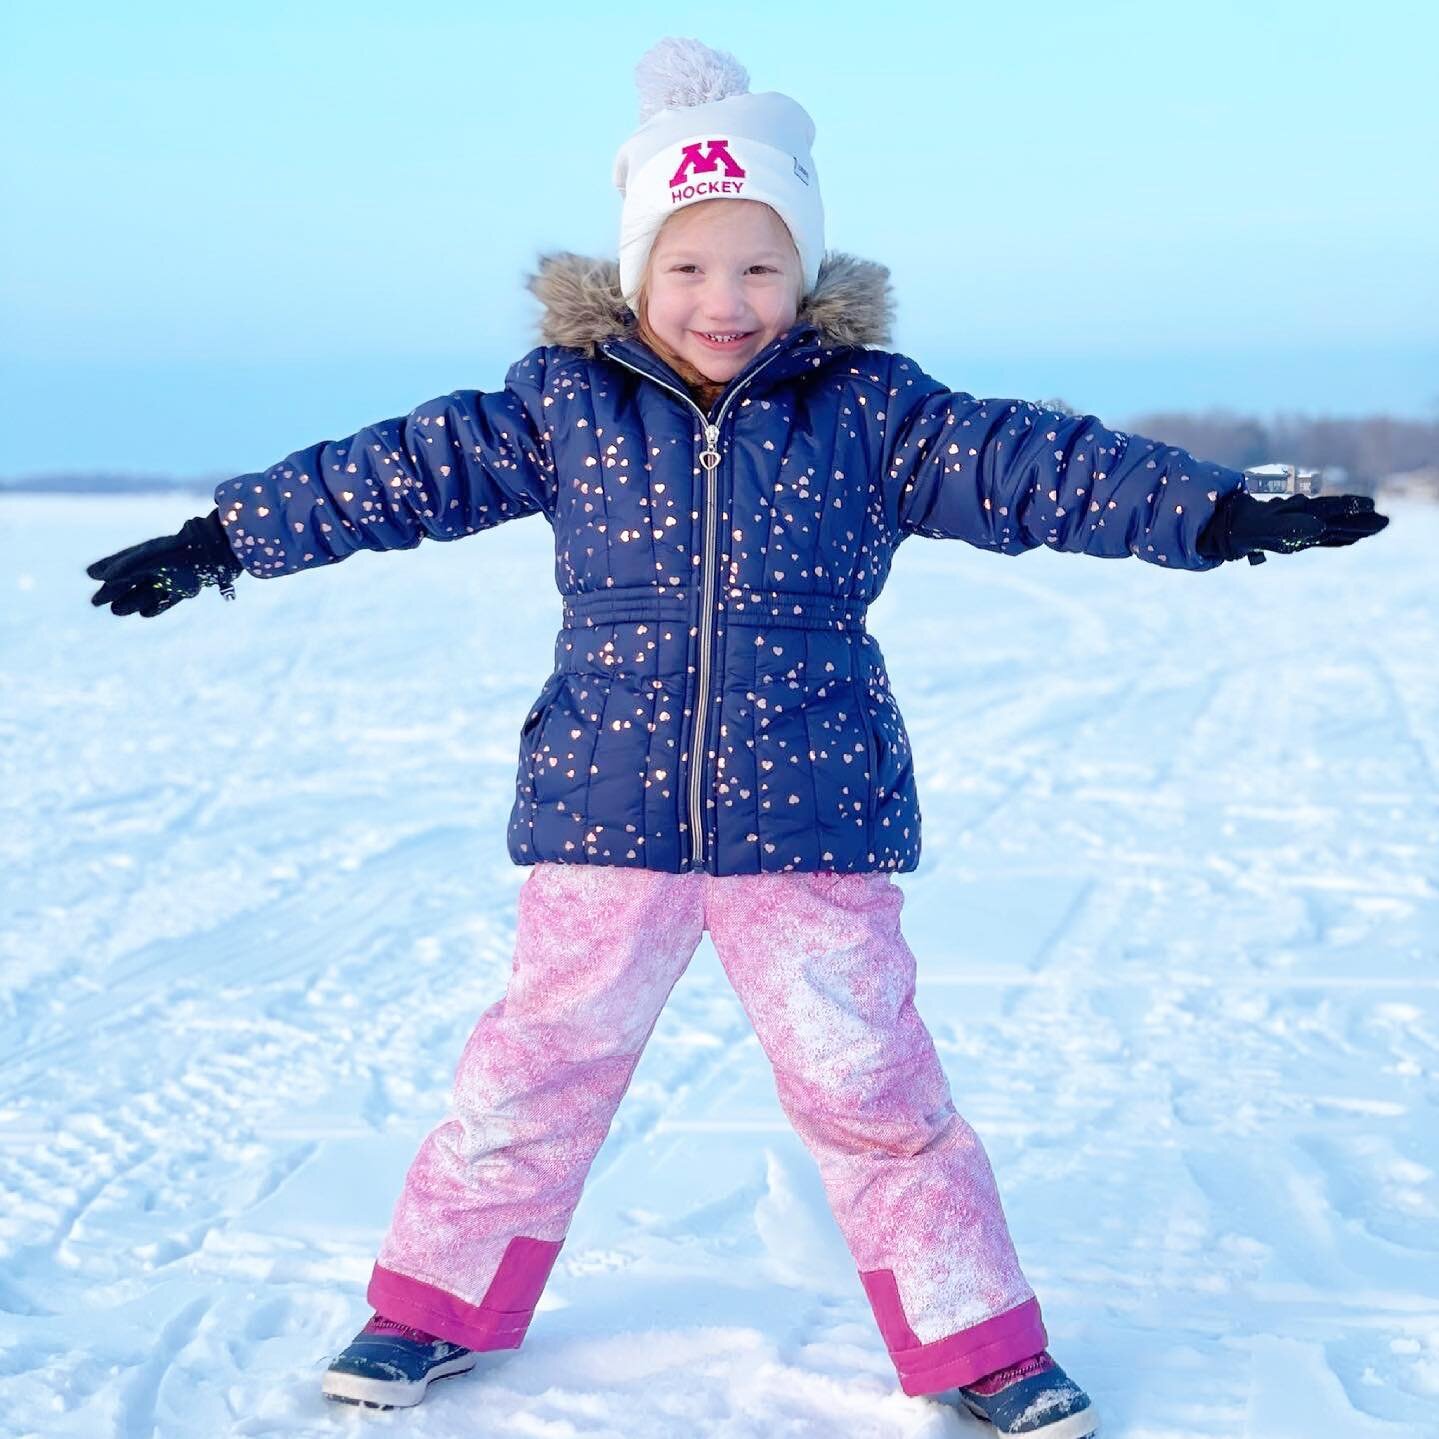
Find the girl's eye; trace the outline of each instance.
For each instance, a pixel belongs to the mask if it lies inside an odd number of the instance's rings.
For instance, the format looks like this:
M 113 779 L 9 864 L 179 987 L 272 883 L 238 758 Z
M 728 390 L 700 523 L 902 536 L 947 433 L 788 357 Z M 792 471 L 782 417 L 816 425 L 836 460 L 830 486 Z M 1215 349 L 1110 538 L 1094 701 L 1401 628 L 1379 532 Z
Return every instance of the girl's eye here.
M 670 267 L 672 273 L 691 273 L 697 271 L 698 267 L 693 263 L 680 263 Z M 769 274 L 778 273 L 777 268 L 763 264 L 756 264 L 749 267 L 749 272 Z

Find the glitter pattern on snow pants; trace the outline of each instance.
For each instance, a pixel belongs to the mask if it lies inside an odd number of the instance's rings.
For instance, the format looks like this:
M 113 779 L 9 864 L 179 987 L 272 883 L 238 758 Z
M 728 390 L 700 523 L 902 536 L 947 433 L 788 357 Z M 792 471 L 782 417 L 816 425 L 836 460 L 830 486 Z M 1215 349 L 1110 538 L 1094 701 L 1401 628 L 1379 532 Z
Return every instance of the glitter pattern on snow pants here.
M 898 925 L 904 895 L 889 873 L 778 873 L 721 877 L 614 867 L 542 863 L 533 866 L 519 893 L 516 953 L 506 996 L 482 1015 L 463 1052 L 454 1084 L 455 1115 L 428 1135 L 411 1167 L 367 1292 L 376 1311 L 476 1350 L 518 1347 L 580 1199 L 583 1183 L 668 996 L 707 931 L 773 1068 L 782 1107 L 814 1157 L 905 1393 L 938 1393 L 1035 1354 L 1047 1345 L 1037 1302 L 1018 1264 L 987 1157 L 974 1131 L 956 1112 L 932 1041 L 914 1007 L 915 961 Z

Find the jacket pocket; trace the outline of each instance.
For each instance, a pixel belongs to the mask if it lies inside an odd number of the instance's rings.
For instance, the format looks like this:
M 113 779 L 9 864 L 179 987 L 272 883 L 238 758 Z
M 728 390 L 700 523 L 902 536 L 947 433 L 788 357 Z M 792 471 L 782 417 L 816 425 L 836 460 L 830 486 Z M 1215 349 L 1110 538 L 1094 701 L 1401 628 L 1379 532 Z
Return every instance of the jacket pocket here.
M 522 743 L 528 744 L 542 724 L 547 710 L 553 701 L 563 680 L 563 673 L 555 672 L 547 679 L 521 727 L 520 735 Z

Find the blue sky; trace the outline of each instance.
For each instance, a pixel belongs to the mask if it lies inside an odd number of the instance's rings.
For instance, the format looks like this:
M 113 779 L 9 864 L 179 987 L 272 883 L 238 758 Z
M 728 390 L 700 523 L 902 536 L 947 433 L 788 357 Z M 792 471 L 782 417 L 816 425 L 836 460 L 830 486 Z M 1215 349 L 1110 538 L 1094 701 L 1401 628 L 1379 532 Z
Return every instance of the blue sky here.
M 890 265 L 901 305 L 896 344 L 958 390 L 1066 401 L 1118 424 L 1158 407 L 1439 416 L 1439 117 L 1432 75 L 1439 7 L 1416 3 L 901 5 L 733 3 L 700 7 L 432 3 L 57 4 L 0 10 L 0 366 L 1 476 L 80 468 L 218 475 L 262 467 L 302 444 L 346 433 L 454 388 L 490 388 L 535 340 L 523 278 L 536 253 L 557 247 L 613 255 L 619 215 L 610 160 L 635 123 L 632 64 L 663 33 L 693 34 L 735 52 L 756 88 L 793 93 L 813 114 L 829 244 Z

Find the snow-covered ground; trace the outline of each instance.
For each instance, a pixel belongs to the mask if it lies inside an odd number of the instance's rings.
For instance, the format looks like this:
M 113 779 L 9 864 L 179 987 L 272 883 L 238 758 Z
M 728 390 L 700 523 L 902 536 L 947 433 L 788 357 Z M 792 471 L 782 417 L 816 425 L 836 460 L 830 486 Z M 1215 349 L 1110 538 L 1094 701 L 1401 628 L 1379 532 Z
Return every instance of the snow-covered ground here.
M 472 1022 L 503 987 L 520 871 L 503 851 L 520 724 L 548 669 L 557 611 L 543 520 L 275 582 L 243 581 L 233 606 L 211 591 L 157 621 L 121 620 L 89 607 L 85 562 L 182 522 L 175 499 L 0 500 L 3 827 L 0 840 L 0 1434 L 58 1436 L 681 1436 L 963 1436 L 980 1428 L 899 1391 L 807 1155 L 784 1124 L 762 1056 L 706 942 L 666 1011 L 603 1153 L 525 1348 L 403 1414 L 366 1414 L 320 1400 L 320 1371 L 366 1316 L 362 1287 L 411 1151 L 444 1110 L 451 1070 Z M 920 1003 L 942 1050 L 960 1107 L 989 1144 L 1023 1262 L 1044 1304 L 1055 1354 L 1095 1394 L 1112 1436 L 1403 1439 L 1439 1433 L 1439 606 L 1433 581 L 1439 509 L 1396 501 L 1389 531 L 1362 545 L 1196 575 L 1042 552 L 1010 560 L 954 543 L 908 541 L 873 620 L 916 746 L 926 838 L 922 869 L 906 878 L 905 930 L 920 959 Z

